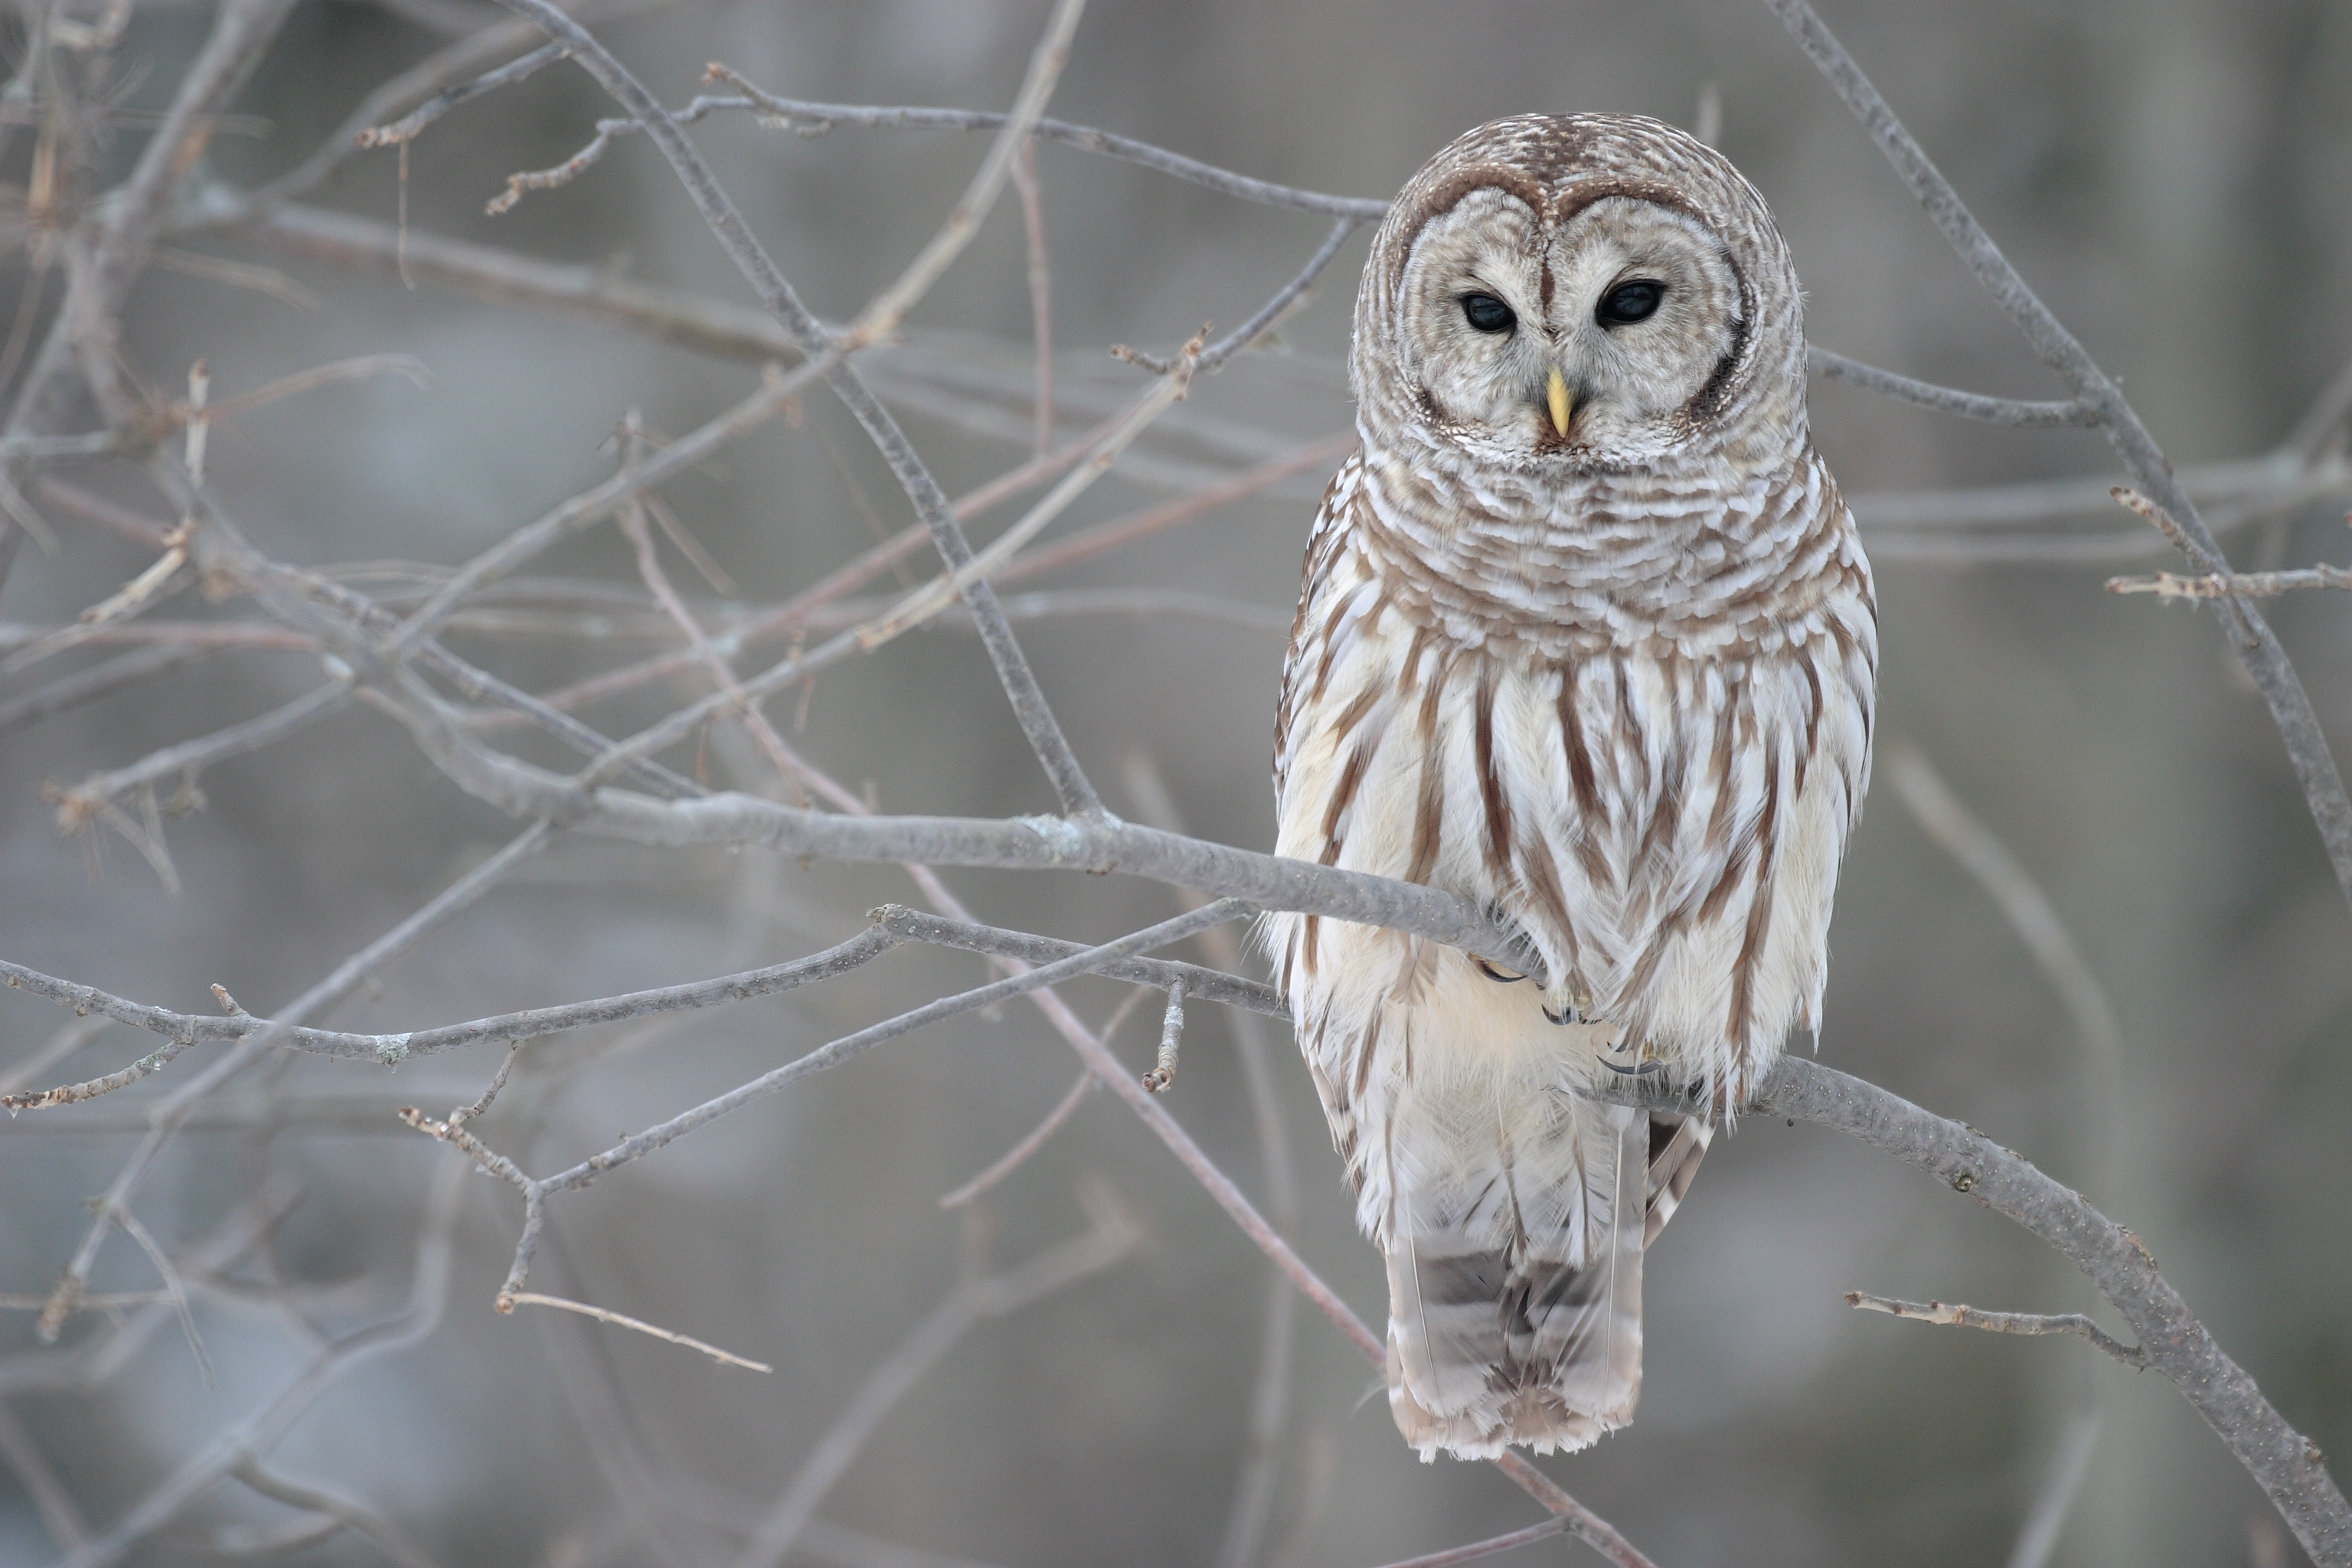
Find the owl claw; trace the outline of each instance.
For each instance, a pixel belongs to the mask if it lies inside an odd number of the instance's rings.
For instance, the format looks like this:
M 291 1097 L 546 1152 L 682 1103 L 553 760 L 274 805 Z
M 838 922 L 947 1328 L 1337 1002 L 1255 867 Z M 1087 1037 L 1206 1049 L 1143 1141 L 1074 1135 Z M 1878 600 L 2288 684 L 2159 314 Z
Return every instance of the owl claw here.
M 1630 1068 L 1619 1066 L 1603 1057 L 1601 1065 L 1622 1076 L 1648 1076 L 1660 1070 L 1664 1065 L 1662 1061 L 1653 1060 Z
M 1584 1021 L 1572 1005 L 1556 1012 L 1546 1006 L 1542 1010 L 1547 1019 L 1555 1026 L 1564 1026 Z
M 1486 977 L 1499 984 L 1514 984 L 1528 978 L 1524 973 L 1507 969 L 1475 955 L 1471 955 L 1471 961 Z

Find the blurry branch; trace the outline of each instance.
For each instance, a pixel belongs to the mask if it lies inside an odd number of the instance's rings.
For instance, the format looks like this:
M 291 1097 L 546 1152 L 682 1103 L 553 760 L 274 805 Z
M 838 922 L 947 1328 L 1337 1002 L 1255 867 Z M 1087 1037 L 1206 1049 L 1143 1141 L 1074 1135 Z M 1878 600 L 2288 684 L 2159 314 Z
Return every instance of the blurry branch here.
M 1051 267 L 1042 205 L 1042 191 L 1036 175 L 1034 138 L 1024 142 L 1010 173 L 1020 199 L 1028 261 L 1027 273 L 1032 309 L 1032 332 L 1034 372 L 1033 456 L 1042 458 L 1053 451 L 1054 395 Z
M 780 1568 L 821 1504 L 885 1416 L 967 1333 L 982 1322 L 1012 1313 L 1116 1263 L 1134 1252 L 1142 1238 L 1138 1224 L 1125 1213 L 1107 1186 L 1097 1184 L 1080 1188 L 1092 1224 L 1090 1230 L 995 1275 L 965 1274 L 899 1348 L 872 1369 L 834 1422 L 818 1440 L 736 1562 L 735 1568 Z
M 692 1337 L 615 1311 L 563 1298 L 529 1291 L 517 1291 L 500 1298 L 499 1310 L 509 1312 L 517 1305 L 534 1305 L 572 1312 L 699 1352 L 722 1364 L 739 1366 L 764 1373 L 772 1373 L 772 1365 L 737 1355 Z
M 185 1286 L 176 1267 L 147 1229 L 128 1208 L 117 1210 L 113 1218 L 148 1258 L 162 1279 L 165 1298 L 173 1309 L 197 1365 L 203 1388 L 209 1393 L 215 1387 L 215 1375 L 211 1359 L 194 1321 Z
M 101 1015 L 85 1015 L 62 1026 L 46 1044 L 0 1070 L 0 1094 L 10 1092 L 35 1080 L 74 1055 L 110 1027 L 114 1021 Z
M 2105 584 L 2108 592 L 2121 595 L 2153 594 L 2163 599 L 2211 600 L 2234 596 L 2274 596 L 2297 590 L 2314 588 L 2342 590 L 2352 589 L 2352 570 L 2322 563 L 2310 568 L 2244 574 L 2220 573 L 2199 576 L 2183 576 L 2164 572 L 2145 577 L 2114 577 Z
M 2124 1088 L 2122 1036 L 2113 1004 L 2043 890 L 1998 837 L 1967 809 L 1919 751 L 1906 743 L 1892 747 L 1885 764 L 1902 799 L 1924 829 L 1990 895 L 2067 1011 L 2081 1043 L 2085 1120 L 2091 1146 L 2084 1165 L 2092 1184 L 2107 1194 L 2118 1193 L 2116 1130 Z
M 1227 171 L 1130 138 L 1042 117 L 1030 129 L 1038 139 L 1129 162 L 1253 203 L 1326 215 L 1358 224 L 1378 222 L 1388 212 L 1389 201 L 1343 197 L 1294 188 Z M 1006 114 L 929 108 L 835 104 L 787 99 L 763 91 L 727 66 L 713 64 L 707 78 L 725 81 L 743 94 L 740 98 L 698 97 L 672 118 L 678 123 L 692 123 L 715 112 L 748 112 L 806 135 L 821 133 L 839 125 L 1001 132 L 1012 121 Z M 599 121 L 599 134 L 622 134 L 646 128 L 641 120 Z
M 2087 1471 L 2090 1459 L 2105 1420 L 2100 1406 L 2095 1404 L 2072 1413 L 2063 1426 L 2042 1483 L 2019 1532 L 2004 1568 L 2043 1568 L 2053 1554 L 2066 1518 Z M 2275 1514 L 2262 1514 L 2274 1531 L 2277 1527 Z
M 1269 1272 L 1258 1367 L 1249 1414 L 1245 1447 L 1217 1561 L 1218 1568 L 1250 1568 L 1257 1562 L 1276 1499 L 1290 1419 L 1297 1298 L 1277 1269 Z M 1297 1171 L 1260 1011 L 1235 1008 L 1229 1016 L 1229 1035 L 1248 1090 L 1265 1184 L 1268 1216 L 1279 1234 L 1295 1241 L 1300 1221 Z M 1141 818 L 1161 831 L 1184 832 L 1183 821 L 1158 765 L 1148 752 L 1136 752 L 1121 763 L 1122 781 Z M 1229 927 L 1220 927 L 1199 938 L 1206 956 L 1221 971 L 1243 968 L 1242 946 Z
M 1939 1302 L 1916 1303 L 1850 1290 L 1843 1299 L 1850 1307 L 1930 1323 L 1974 1328 L 1994 1332 L 2030 1335 L 2069 1333 L 2083 1337 L 2102 1352 L 2135 1370 L 2144 1370 L 2148 1361 L 2144 1348 L 2124 1344 L 2081 1313 L 2046 1315 L 1982 1310 L 1964 1305 Z
M 2173 1383 L 2263 1489 L 2320 1568 L 2339 1568 L 2352 1561 L 2352 1509 L 2329 1476 L 2317 1447 L 2289 1426 L 2158 1270 L 2156 1260 L 2137 1237 L 2020 1156 L 1962 1124 L 1936 1116 L 1876 1086 L 1801 1058 L 1783 1057 L 1750 1106 L 1756 1113 L 1800 1118 L 1838 1129 L 1937 1178 L 2024 1226 L 2080 1268 L 2136 1333 L 2146 1364 Z
M 2079 399 L 2053 402 L 2019 401 L 1990 397 L 1924 383 L 1858 362 L 1814 346 L 1809 350 L 1810 365 L 1814 374 L 1877 392 L 1906 402 L 1964 418 L 2020 427 L 2089 426 L 2099 423 L 2097 412 Z
M 531 1178 L 458 1126 L 431 1121 L 413 1109 L 402 1110 L 402 1119 L 419 1131 L 458 1148 L 488 1171 L 516 1187 L 525 1201 L 525 1223 L 499 1301 L 509 1301 L 521 1290 L 540 1238 L 547 1197 L 584 1187 L 602 1174 L 633 1162 L 748 1103 L 928 1024 L 1047 986 L 1251 912 L 1247 907 L 1229 899 L 1051 963 L 926 1004 L 841 1037 L 618 1143 L 563 1171 L 543 1178 Z
M 1362 220 L 1344 216 L 1336 222 L 1322 244 L 1298 273 L 1237 329 L 1199 352 L 1198 369 L 1205 372 L 1218 369 L 1235 353 L 1249 348 L 1305 300 L 1313 284 Z M 1179 362 L 1160 359 L 1134 350 L 1122 348 L 1113 351 L 1120 357 L 1161 375 L 1169 374 Z
M 2029 287 L 1805 0 L 1766 0 L 1835 89 L 1986 289 L 2009 315 L 2043 363 L 2073 387 L 2076 401 L 2092 411 L 2140 494 L 2176 521 L 2184 552 L 2203 573 L 2225 569 L 2221 552 L 2185 487 L 2122 393 Z M 2221 601 L 2242 660 L 2269 706 L 2345 897 L 2352 901 L 2352 803 L 2306 692 L 2288 656 L 2253 603 L 2241 595 Z M 2342 1548 L 2352 1554 L 2352 1513 L 2347 1513 Z M 2313 1539 L 2304 1539 L 2305 1547 L 2318 1555 Z
M 66 305 L 57 312 L 17 391 L 0 439 L 53 435 L 72 406 L 86 337 L 94 331 L 110 334 L 162 224 L 175 182 L 212 134 L 221 109 L 250 75 L 293 0 L 222 0 L 205 42 L 189 66 L 163 118 L 121 184 L 100 200 L 89 234 L 68 247 L 69 285 Z M 23 521 L 0 518 L 0 579 L 5 577 Z
M 257 1464 L 331 1387 L 367 1363 L 416 1344 L 436 1327 L 446 1303 L 452 1260 L 452 1232 L 463 1192 L 462 1166 L 446 1166 L 431 1185 L 407 1305 L 393 1318 L 324 1343 L 277 1395 L 221 1434 L 148 1492 L 111 1525 L 60 1559 L 56 1568 L 106 1568 L 122 1558 L 215 1485 Z
M 163 641 L 83 668 L 0 705 L 0 737 L 181 668 L 203 657 L 205 650 L 184 641 Z M 267 629 L 274 636 L 284 636 L 273 627 Z
M 36 1515 L 61 1552 L 79 1549 L 88 1540 L 89 1526 L 77 1503 L 12 1410 L 0 1403 L 0 1459 L 33 1505 Z
M 1566 1518 L 1558 1517 L 1521 1530 L 1478 1542 L 1390 1563 L 1384 1568 L 1446 1568 L 1509 1551 L 1564 1532 L 1569 1527 Z
M 646 89 L 579 25 L 544 0 L 499 0 L 570 46 L 572 57 L 644 126 L 747 281 L 866 432 L 900 483 L 950 572 L 961 573 L 973 552 L 943 492 L 900 428 L 843 355 L 893 333 L 905 312 L 967 241 L 1003 182 L 1061 68 L 1079 9 L 1078 0 L 1061 0 L 1032 61 L 1018 99 L 974 181 L 934 239 L 836 342 L 807 310 L 684 132 Z M 1018 722 L 1052 782 L 1065 816 L 1099 820 L 1103 810 L 984 579 L 968 584 L 963 594 Z
M 333 1528 L 349 1529 L 369 1539 L 401 1568 L 434 1568 L 434 1561 L 389 1520 L 354 1501 L 329 1492 L 291 1482 L 266 1469 L 257 1459 L 247 1459 L 232 1471 L 236 1479 L 256 1493 L 331 1521 Z
M 469 81 L 441 91 L 399 121 L 362 130 L 352 139 L 358 147 L 367 149 L 411 142 L 428 126 L 456 106 L 476 97 L 520 81 L 567 55 L 566 47 L 550 43 Z
M 172 1037 L 176 1047 L 271 1036 L 278 1046 L 337 1058 L 376 1062 L 383 1066 L 492 1040 L 514 1041 L 669 1012 L 745 1001 L 848 973 L 908 940 L 877 924 L 848 941 L 804 959 L 703 982 L 507 1015 L 397 1035 L 346 1033 L 300 1026 L 240 1015 L 220 1018 L 176 1014 L 54 979 L 13 963 L 0 963 L 0 976 L 7 984 L 70 1007 Z M 8 1096 L 0 1105 L 10 1110 L 40 1109 L 94 1097 L 79 1085 L 41 1094 Z
M 215 184 L 193 194 L 168 217 L 167 233 L 234 226 L 261 219 L 324 184 L 353 153 L 371 144 L 361 139 L 383 122 L 436 99 L 497 61 L 515 55 L 541 35 L 534 26 L 518 19 L 490 21 L 488 10 L 475 14 L 472 30 L 375 89 L 294 168 L 249 192 L 230 192 Z M 569 9 L 583 21 L 613 18 L 669 4 L 669 0 L 574 0 Z M 427 117 L 427 123 L 454 104 L 446 104 Z
M 2116 1155 L 2123 1090 L 2123 1048 L 2119 1023 L 2106 993 L 2040 887 L 1994 834 L 1967 809 L 1916 747 L 1898 743 L 1885 763 L 1902 799 L 1924 829 L 1991 896 L 2071 1016 L 2080 1045 L 2087 1187 L 2111 1194 L 2122 1191 Z M 2086 1379 L 2077 1409 L 2070 1415 L 2045 1481 L 2011 1554 L 2008 1568 L 2042 1568 L 2054 1546 L 2102 1423 L 2102 1384 Z M 1881 1299 L 1853 1293 L 1849 1305 L 1878 1307 Z M 2024 1331 L 2021 1316 L 2010 1313 L 2005 1331 Z M 2113 1351 L 2100 1331 L 2085 1326 L 2095 1343 Z M 1977 1313 L 1971 1326 L 1992 1326 Z M 2050 1321 L 2063 1329 L 2076 1320 Z
M 296 998 L 277 1020 L 239 1038 L 236 1047 L 149 1110 L 147 1131 L 98 1206 L 98 1216 L 56 1287 L 36 1329 L 44 1344 L 54 1342 L 64 1320 L 77 1306 L 112 1225 L 191 1111 L 214 1090 L 247 1068 L 306 1018 L 331 1006 L 444 922 L 466 910 L 547 843 L 551 825 L 543 820 L 530 826 L 502 848 Z M 185 1048 L 178 1037 L 167 1051 Z
M 1069 1090 L 1040 1123 L 1003 1155 L 966 1183 L 941 1196 L 938 1205 L 946 1211 L 964 1207 L 998 1185 L 1034 1155 L 1066 1123 L 1097 1084 L 1092 1073 L 1082 1069 Z M 1149 992 L 1146 988 L 1132 989 L 1094 1035 L 1107 1042 Z
M 352 688 L 349 679 L 331 679 L 270 712 L 178 746 L 163 749 L 124 769 L 92 775 L 75 786 L 45 785 L 43 797 L 56 805 L 59 829 L 70 834 L 83 830 L 104 805 L 124 795 L 178 775 L 192 782 L 205 767 L 265 747 L 341 710 L 350 700 Z

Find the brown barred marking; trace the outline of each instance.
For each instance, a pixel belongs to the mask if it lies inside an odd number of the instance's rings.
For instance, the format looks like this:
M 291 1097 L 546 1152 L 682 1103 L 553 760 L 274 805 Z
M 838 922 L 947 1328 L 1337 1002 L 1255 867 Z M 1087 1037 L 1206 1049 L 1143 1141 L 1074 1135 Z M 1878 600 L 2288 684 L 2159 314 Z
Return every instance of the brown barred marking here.
M 1756 829 L 1756 876 L 1742 944 L 1734 966 L 1731 1002 L 1726 1036 L 1738 1048 L 1743 1090 L 1750 1068 L 1753 988 L 1757 966 L 1761 961 L 1772 912 L 1774 860 L 1780 839 L 1776 831 L 1780 800 L 1780 770 L 1776 757 L 1769 757 L 1766 764 L 1764 797 Z
M 1370 742 L 1352 749 L 1329 797 L 1323 818 L 1322 832 L 1326 844 L 1320 858 L 1323 865 L 1334 864 L 1344 847 L 1339 832 L 1339 821 L 1353 803 L 1376 745 Z
M 1801 796 L 1803 792 L 1806 776 L 1811 760 L 1818 751 L 1821 721 L 1824 712 L 1823 692 L 1816 662 L 1808 650 L 1795 659 L 1807 682 L 1809 701 L 1802 749 L 1797 757 L 1793 793 Z
M 1725 702 L 1717 718 L 1715 739 L 1709 760 L 1709 775 L 1716 788 L 1715 798 L 1703 841 L 1710 849 L 1724 847 L 1736 797 L 1734 769 L 1737 721 L 1744 696 L 1744 681 L 1736 681 L 1729 668 L 1724 671 Z
M 1617 707 L 1616 712 L 1624 755 L 1635 763 L 1640 773 L 1640 783 L 1633 787 L 1633 798 L 1638 800 L 1646 794 L 1650 781 L 1646 733 L 1633 698 L 1631 677 L 1626 658 L 1620 653 L 1611 658 Z
M 1571 786 L 1579 808 L 1587 819 L 1598 825 L 1606 821 L 1608 814 L 1600 795 L 1591 752 L 1584 734 L 1580 709 L 1578 671 L 1571 666 L 1562 668 L 1558 709 Z
M 1494 742 L 1495 690 L 1491 660 L 1483 664 L 1475 700 L 1475 715 L 1474 728 L 1477 775 L 1482 796 L 1486 834 L 1484 852 L 1488 868 L 1503 887 L 1515 886 L 1517 879 L 1512 866 L 1510 807 L 1496 768 Z
M 1337 656 L 1343 646 L 1338 633 L 1349 607 L 1349 598 L 1342 594 L 1333 606 L 1321 631 L 1321 654 L 1307 700 L 1310 704 L 1319 702 L 1324 696 Z
M 1554 860 L 1543 844 L 1522 839 L 1517 847 L 1516 860 L 1523 882 L 1528 885 L 1535 905 L 1558 931 L 1563 934 L 1571 964 L 1579 963 L 1580 957 L 1575 921 Z M 1589 837 L 1580 842 L 1580 849 L 1589 846 Z
M 1416 741 L 1422 759 L 1415 811 L 1413 847 L 1404 880 L 1425 883 L 1433 869 L 1443 844 L 1444 809 L 1444 772 L 1447 756 L 1441 728 L 1443 696 L 1452 677 L 1454 659 L 1440 657 L 1424 687 L 1416 719 Z
M 1365 717 L 1385 694 L 1383 689 L 1377 685 L 1368 684 L 1332 723 L 1331 732 L 1336 744 L 1351 735 Z
M 1435 636 L 1434 629 L 1426 625 L 1416 625 L 1403 657 L 1398 661 L 1396 689 L 1400 696 L 1409 692 L 1419 675 L 1423 656 Z

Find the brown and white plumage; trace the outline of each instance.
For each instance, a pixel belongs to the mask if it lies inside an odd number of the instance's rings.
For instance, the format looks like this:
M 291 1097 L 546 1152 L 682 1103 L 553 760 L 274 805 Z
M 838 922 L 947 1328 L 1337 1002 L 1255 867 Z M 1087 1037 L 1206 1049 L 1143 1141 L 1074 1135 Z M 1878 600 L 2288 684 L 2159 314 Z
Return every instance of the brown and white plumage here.
M 1311 536 L 1277 721 L 1278 854 L 1444 887 L 1495 910 L 1540 955 L 1545 990 L 1504 965 L 1388 931 L 1297 915 L 1269 922 L 1301 1044 L 1358 1198 L 1360 1222 L 1388 1258 L 1391 1408 L 1423 1456 L 1581 1447 L 1631 1418 L 1640 1382 L 1641 1254 L 1686 1189 L 1713 1123 L 1627 1110 L 1587 1097 L 1614 1073 L 1657 1070 L 1736 1109 L 1795 1027 L 1818 1028 L 1832 890 L 1867 780 L 1876 643 L 1869 573 L 1845 506 L 1808 436 L 1801 304 L 1790 260 L 1761 199 L 1717 153 L 1655 121 L 1583 114 L 1503 120 L 1458 139 L 1408 184 L 1374 242 L 1359 300 L 1352 369 L 1362 447 L 1330 482 Z

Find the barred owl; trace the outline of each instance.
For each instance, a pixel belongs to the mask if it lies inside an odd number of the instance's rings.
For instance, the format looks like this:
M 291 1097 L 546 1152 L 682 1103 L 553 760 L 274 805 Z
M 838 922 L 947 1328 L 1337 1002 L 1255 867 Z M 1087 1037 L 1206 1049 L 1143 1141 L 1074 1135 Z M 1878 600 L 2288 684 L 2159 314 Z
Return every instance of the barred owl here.
M 1712 149 L 1654 120 L 1592 114 L 1502 120 L 1460 137 L 1408 184 L 1375 238 L 1359 292 L 1350 371 L 1362 446 L 1330 482 L 1314 526 L 1282 688 L 1276 752 L 1279 854 L 1448 889 L 1493 911 L 1541 961 L 1465 952 L 1380 929 L 1294 914 L 1269 922 L 1282 983 L 1366 1232 L 1384 1253 L 1391 1292 L 1386 1375 L 1393 1416 L 1423 1458 L 1580 1448 L 1631 1419 L 1640 1385 L 1642 1255 L 1685 1193 L 1713 1130 L 1755 1087 L 1793 1027 L 1818 1031 L 1833 882 L 1867 783 L 1877 649 L 1871 578 L 1846 506 L 1809 437 L 1801 297 L 1790 256 L 1759 195 Z M 1693 1089 L 1706 1115 L 1636 1111 L 1591 1097 L 1595 1087 L 1645 1072 Z

